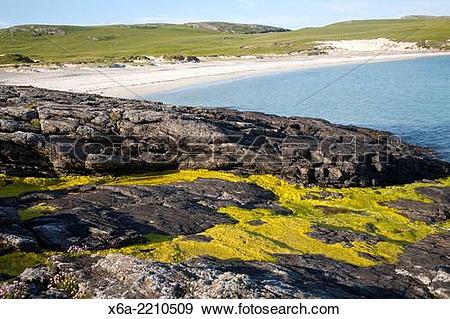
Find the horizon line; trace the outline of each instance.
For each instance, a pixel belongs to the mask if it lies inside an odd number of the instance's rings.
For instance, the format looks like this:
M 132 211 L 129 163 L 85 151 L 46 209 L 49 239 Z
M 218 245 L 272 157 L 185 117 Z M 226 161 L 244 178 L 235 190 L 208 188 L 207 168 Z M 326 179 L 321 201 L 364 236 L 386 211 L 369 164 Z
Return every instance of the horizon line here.
M 385 20 L 407 20 L 409 16 L 411 20 L 416 19 L 450 19 L 450 16 L 446 15 L 416 15 L 407 15 L 395 18 L 390 17 L 382 18 L 360 19 L 340 20 L 330 23 L 318 26 L 307 26 L 296 28 L 292 28 L 271 24 L 266 24 L 258 22 L 239 22 L 228 20 L 195 20 L 184 22 L 158 22 L 149 20 L 148 22 L 135 22 L 131 23 L 119 22 L 97 23 L 78 24 L 74 23 L 59 23 L 37 22 L 28 22 L 17 24 L 10 24 L 5 21 L 3 27 L 0 22 L 0 30 L 14 27 L 25 26 L 74 26 L 85 27 L 108 26 L 127 26 L 151 24 L 160 25 L 184 25 L 192 23 L 225 23 L 251 25 L 262 25 L 286 29 L 290 31 L 294 31 L 309 28 L 317 28 L 324 27 L 338 23 L 358 21 Z

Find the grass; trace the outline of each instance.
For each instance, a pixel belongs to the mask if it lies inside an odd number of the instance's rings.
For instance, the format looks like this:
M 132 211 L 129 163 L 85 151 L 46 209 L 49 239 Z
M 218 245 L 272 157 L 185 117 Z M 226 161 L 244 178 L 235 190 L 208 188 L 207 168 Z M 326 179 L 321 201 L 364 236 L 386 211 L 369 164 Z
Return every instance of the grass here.
M 19 63 L 20 61 L 9 61 L 14 53 L 45 63 L 64 62 L 89 62 L 122 61 L 134 56 L 156 55 L 154 56 L 174 55 L 211 56 L 216 55 L 239 56 L 253 54 L 285 54 L 313 49 L 315 41 L 334 40 L 369 39 L 384 37 L 398 41 L 402 40 L 411 42 L 428 41 L 432 45 L 448 45 L 447 41 L 450 37 L 450 19 L 393 19 L 391 20 L 366 20 L 342 22 L 318 28 L 307 28 L 289 32 L 257 34 L 237 34 L 223 33 L 211 30 L 195 29 L 185 25 L 157 25 L 149 27 L 122 25 L 83 27 L 55 26 L 65 31 L 65 35 L 34 35 L 28 31 L 18 31 L 12 32 L 8 29 L 0 30 L 0 64 L 2 64 L 2 54 L 6 63 Z
M 155 234 L 147 234 L 147 243 L 102 251 L 101 254 L 118 253 L 133 255 L 142 258 L 150 258 L 165 262 L 179 262 L 195 256 L 208 255 L 223 259 L 232 259 L 270 261 L 276 262 L 278 254 L 317 254 L 362 267 L 375 265 L 384 262 L 394 264 L 406 245 L 414 243 L 432 234 L 448 229 L 448 222 L 435 225 L 431 225 L 418 221 L 414 222 L 401 215 L 394 209 L 382 205 L 381 203 L 398 199 L 403 199 L 426 202 L 432 202 L 415 191 L 418 187 L 433 185 L 437 187 L 450 186 L 450 177 L 431 183 L 416 183 L 398 186 L 369 188 L 345 188 L 341 189 L 314 187 L 300 187 L 270 175 L 237 176 L 232 173 L 202 170 L 184 170 L 170 172 L 163 174 L 147 174 L 117 177 L 64 176 L 56 179 L 34 178 L 19 179 L 3 177 L 0 189 L 0 197 L 8 187 L 6 192 L 11 195 L 11 188 L 18 194 L 21 187 L 27 191 L 33 187 L 43 190 L 52 190 L 68 188 L 75 185 L 102 184 L 121 186 L 151 186 L 184 182 L 192 182 L 198 179 L 219 179 L 231 182 L 241 182 L 255 184 L 274 193 L 279 204 L 293 213 L 289 215 L 280 214 L 267 209 L 245 209 L 238 207 L 221 207 L 219 213 L 225 214 L 236 220 L 236 224 L 221 224 L 208 229 L 200 234 L 212 238 L 211 242 L 197 241 L 185 236 L 163 236 Z M 375 244 L 359 241 L 355 241 L 349 246 L 342 243 L 328 244 L 308 235 L 314 225 L 336 229 L 344 229 L 379 237 L 382 240 Z M 30 208 L 21 214 L 23 218 L 32 218 L 55 211 L 56 208 L 42 204 Z M 374 257 L 367 259 L 367 254 Z
M 29 63 L 34 63 L 34 61 L 28 57 L 23 55 L 17 54 L 1 54 L 0 57 L 0 65 L 7 64 L 20 64 L 24 63 L 28 64 Z

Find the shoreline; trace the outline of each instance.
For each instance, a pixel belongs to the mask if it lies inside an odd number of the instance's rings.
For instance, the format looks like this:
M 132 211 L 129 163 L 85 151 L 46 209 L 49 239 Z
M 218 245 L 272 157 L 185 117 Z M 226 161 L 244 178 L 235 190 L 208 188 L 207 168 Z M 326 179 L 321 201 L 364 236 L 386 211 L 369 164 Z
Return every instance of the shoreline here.
M 69 65 L 57 68 L 47 67 L 25 67 L 0 69 L 0 84 L 9 85 L 30 85 L 43 88 L 81 93 L 92 93 L 112 97 L 143 99 L 147 95 L 177 90 L 210 83 L 233 80 L 280 73 L 327 67 L 344 65 L 387 62 L 430 57 L 449 56 L 450 52 L 394 53 L 378 55 L 365 53 L 318 56 L 268 56 L 263 58 L 249 57 L 218 59 L 209 59 L 201 63 L 167 64 L 152 66 L 128 66 L 121 68 L 94 67 Z

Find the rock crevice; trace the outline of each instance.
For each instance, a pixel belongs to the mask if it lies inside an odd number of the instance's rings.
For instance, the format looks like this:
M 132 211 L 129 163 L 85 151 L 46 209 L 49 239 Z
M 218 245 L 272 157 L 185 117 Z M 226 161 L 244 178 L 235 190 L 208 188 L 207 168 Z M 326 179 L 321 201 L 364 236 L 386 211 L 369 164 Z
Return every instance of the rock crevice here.
M 61 173 L 83 174 L 172 169 L 216 169 L 228 170 L 238 173 L 256 173 L 272 174 L 297 183 L 333 186 L 368 186 L 404 183 L 425 178 L 432 179 L 448 175 L 450 164 L 434 159 L 430 150 L 404 143 L 390 133 L 361 128 L 331 124 L 324 120 L 294 117 L 289 118 L 250 112 L 242 112 L 226 109 L 210 109 L 172 106 L 148 101 L 139 101 L 104 97 L 96 95 L 68 93 L 28 87 L 0 86 L 0 172 L 12 175 L 40 175 L 49 176 Z

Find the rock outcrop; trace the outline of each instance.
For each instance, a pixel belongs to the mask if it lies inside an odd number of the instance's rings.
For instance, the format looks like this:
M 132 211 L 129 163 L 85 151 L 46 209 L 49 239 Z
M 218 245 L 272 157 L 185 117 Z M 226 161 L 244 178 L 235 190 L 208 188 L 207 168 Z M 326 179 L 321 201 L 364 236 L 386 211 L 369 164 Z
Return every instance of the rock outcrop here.
M 321 256 L 307 255 L 300 256 L 282 255 L 279 263 L 259 262 L 225 261 L 207 257 L 195 258 L 179 264 L 168 264 L 121 255 L 109 255 L 105 257 L 93 256 L 77 258 L 63 257 L 54 257 L 51 265 L 27 270 L 14 282 L 0 289 L 0 293 L 35 298 L 177 298 L 421 298 L 450 298 L 450 270 L 448 266 L 450 251 L 450 233 L 435 235 L 409 247 L 396 265 L 386 265 L 364 268 L 353 266 Z M 63 281 L 64 285 L 54 284 Z
M 0 225 L 0 242 L 21 251 L 37 251 L 35 242 L 40 242 L 40 248 L 59 251 L 67 251 L 74 247 L 97 250 L 124 246 L 128 244 L 138 243 L 146 240 L 145 235 L 150 233 L 169 236 L 182 235 L 194 235 L 218 224 L 228 224 L 237 222 L 231 218 L 217 212 L 220 207 L 235 206 L 249 209 L 260 208 L 271 209 L 281 214 L 291 214 L 289 210 L 281 207 L 276 203 L 274 194 L 252 184 L 227 182 L 219 180 L 201 180 L 191 183 L 179 183 L 150 187 L 85 186 L 64 191 L 45 193 L 46 204 L 57 209 L 50 214 L 20 222 L 16 212 L 22 208 L 37 205 L 42 202 L 42 194 L 27 195 L 17 198 L 0 200 L 0 219 L 8 222 Z M 23 234 L 21 242 L 12 234 Z
M 401 187 L 360 189 L 300 188 L 268 176 L 237 176 L 220 172 L 210 172 L 224 177 L 166 179 L 154 183 L 154 176 L 90 177 L 81 184 L 62 183 L 63 179 L 31 179 L 35 185 L 11 176 L 53 176 L 63 173 L 87 174 L 118 173 L 171 169 L 199 168 L 230 171 L 239 174 L 271 174 L 296 183 L 332 186 L 363 186 L 382 185 L 447 176 L 450 164 L 434 159 L 429 150 L 403 143 L 389 133 L 360 128 L 336 125 L 322 120 L 303 118 L 289 118 L 223 109 L 208 109 L 170 106 L 158 103 L 52 91 L 28 87 L 0 86 L 0 172 L 10 176 L 0 178 L 0 188 L 5 190 L 0 199 L 0 282 L 0 298 L 362 298 L 450 298 L 450 252 L 448 222 L 450 215 L 450 188 L 445 180 Z M 370 191 L 372 201 L 361 209 L 360 205 L 348 205 L 354 195 L 367 202 L 364 191 Z M 181 259 L 181 243 L 197 249 Z M 341 249 L 350 260 L 329 252 L 323 245 L 333 251 Z M 206 253 L 208 244 L 223 254 Z M 263 251 L 259 258 L 248 258 L 248 253 Z M 308 247 L 287 248 L 305 240 Z M 18 276 L 21 260 L 29 267 Z M 157 252 L 166 253 L 170 258 L 157 260 Z M 37 187 L 47 181 L 61 187 Z M 236 255 L 228 253 L 230 246 L 243 253 Z M 321 251 L 307 250 L 311 245 L 321 247 Z M 290 229 L 305 231 L 292 236 Z M 295 219 L 302 221 L 291 227 L 289 223 Z M 332 223 L 341 217 L 344 223 Z M 404 190 L 405 196 L 393 195 Z M 148 183 L 138 184 L 144 178 Z M 172 264 L 161 261 L 174 260 Z
M 432 204 L 408 200 L 403 200 L 401 199 L 386 203 L 386 205 L 397 210 L 401 214 L 414 221 L 422 221 L 430 224 L 446 220 L 450 218 L 450 209 L 449 205 L 450 201 L 450 188 L 445 188 L 426 187 L 422 188 L 418 188 L 416 191 L 420 194 L 435 201 Z
M 60 173 L 75 173 L 82 174 L 123 172 L 128 171 L 197 168 L 228 170 L 239 173 L 257 173 L 272 174 L 297 183 L 342 186 L 367 186 L 409 182 L 425 178 L 431 179 L 448 175 L 450 164 L 434 159 L 430 150 L 403 143 L 396 137 L 388 133 L 368 129 L 332 124 L 323 120 L 293 117 L 289 118 L 250 112 L 242 112 L 226 109 L 210 109 L 168 106 L 160 103 L 102 97 L 97 95 L 67 93 L 28 87 L 0 86 L 0 172 L 12 175 L 26 176 L 35 175 L 50 176 Z
M 16 279 L 0 274 L 0 278 L 13 280 L 0 286 L 0 293 L 3 297 L 28 298 L 249 298 L 450 298 L 450 271 L 448 266 L 450 259 L 450 232 L 443 226 L 438 232 L 414 244 L 407 245 L 395 264 L 391 264 L 382 258 L 368 254 L 364 258 L 378 262 L 378 266 L 360 267 L 319 255 L 277 254 L 277 262 L 222 260 L 204 256 L 190 259 L 179 263 L 170 264 L 122 255 L 99 256 L 85 250 L 102 250 L 145 242 L 148 233 L 169 237 L 182 235 L 192 241 L 209 242 L 214 239 L 200 233 L 218 224 L 229 225 L 238 222 L 229 216 L 217 212 L 220 207 L 234 206 L 249 209 L 269 209 L 279 214 L 288 216 L 293 212 L 279 205 L 273 193 L 252 184 L 210 179 L 201 179 L 193 182 L 153 186 L 117 186 L 99 185 L 75 187 L 66 190 L 31 193 L 14 198 L 0 199 L 0 257 L 13 252 L 40 252 L 48 250 L 61 252 L 52 258 L 50 265 L 27 269 Z M 317 224 L 312 226 L 309 236 L 330 245 L 341 244 L 349 248 L 356 244 L 375 245 L 388 240 L 371 232 L 364 233 L 344 228 L 332 228 Z M 433 217 L 437 208 L 448 212 L 450 187 L 422 186 L 416 191 L 434 201 L 430 203 L 409 202 L 421 206 L 420 215 Z M 44 200 L 46 205 L 58 207 L 54 212 L 21 221 L 18 213 L 19 209 L 39 204 Z M 425 219 L 430 225 L 449 219 L 447 214 L 441 217 Z M 328 192 L 317 193 L 325 198 L 338 197 L 338 193 Z M 250 225 L 265 226 L 264 220 L 248 220 Z M 396 201 L 380 203 L 387 206 L 397 205 Z M 83 253 L 71 257 L 66 252 Z

